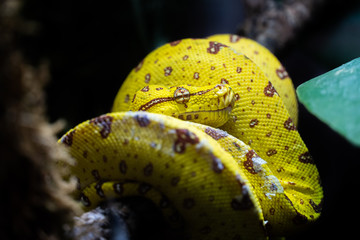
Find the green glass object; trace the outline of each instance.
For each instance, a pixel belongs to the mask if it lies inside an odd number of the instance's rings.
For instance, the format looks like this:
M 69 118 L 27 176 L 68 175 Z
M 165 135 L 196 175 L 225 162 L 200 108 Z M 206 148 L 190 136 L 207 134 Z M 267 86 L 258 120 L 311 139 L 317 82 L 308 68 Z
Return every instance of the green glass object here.
M 296 91 L 300 102 L 313 114 L 328 125 L 334 130 L 339 133 L 356 146 L 360 147 L 360 58 L 357 58 L 349 62 L 324 74 L 310 80 L 299 86 Z

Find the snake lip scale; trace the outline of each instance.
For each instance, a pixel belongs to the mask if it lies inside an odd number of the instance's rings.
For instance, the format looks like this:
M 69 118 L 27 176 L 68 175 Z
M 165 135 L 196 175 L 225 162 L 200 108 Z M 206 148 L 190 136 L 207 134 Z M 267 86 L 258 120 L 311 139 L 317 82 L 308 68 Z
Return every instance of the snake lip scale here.
M 223 112 L 230 113 L 233 107 L 231 106 L 227 106 L 227 107 L 215 110 L 199 111 L 188 112 L 188 114 L 204 113 L 208 113 L 212 114 L 210 113 Z
M 85 210 L 90 210 L 106 199 L 139 196 L 150 199 L 160 210 L 173 229 L 182 229 L 188 239 L 266 239 L 270 236 L 286 236 L 304 230 L 320 217 L 323 201 L 323 193 L 319 173 L 311 156 L 297 129 L 298 112 L 295 91 L 291 80 L 285 69 L 274 55 L 264 47 L 252 40 L 232 34 L 219 34 L 203 39 L 183 39 L 166 44 L 149 53 L 129 74 L 123 83 L 115 99 L 112 112 L 84 122 L 67 132 L 58 142 L 66 146 L 76 161 L 74 165 L 58 164 L 68 169 L 76 178 L 78 183 L 75 195 L 82 203 Z

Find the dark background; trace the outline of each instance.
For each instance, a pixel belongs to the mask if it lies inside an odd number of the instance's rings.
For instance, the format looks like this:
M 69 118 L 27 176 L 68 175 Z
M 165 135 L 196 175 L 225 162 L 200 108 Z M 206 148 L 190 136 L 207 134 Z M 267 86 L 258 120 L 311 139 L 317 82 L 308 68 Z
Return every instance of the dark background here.
M 237 33 L 242 26 L 246 15 L 242 1 L 230 0 L 225 1 L 185 0 L 164 1 L 148 0 L 97 1 L 80 1 L 64 0 L 60 1 L 34 0 L 27 1 L 23 9 L 23 17 L 32 23 L 33 33 L 20 38 L 21 45 L 28 61 L 35 65 L 46 61 L 50 64 L 51 80 L 47 87 L 47 113 L 51 122 L 61 118 L 67 121 L 66 130 L 88 119 L 110 111 L 115 96 L 124 79 L 134 66 L 154 48 L 166 42 L 189 37 L 204 37 L 217 33 Z M 297 235 L 290 239 L 314 239 L 320 236 L 358 236 L 358 218 L 359 213 L 358 196 L 360 169 L 360 149 L 353 146 L 309 113 L 300 104 L 299 131 L 315 159 L 321 175 L 325 196 L 322 216 L 316 225 L 307 231 Z M 324 4 L 317 8 L 312 17 L 286 46 L 276 53 L 292 78 L 296 87 L 306 81 L 360 55 L 360 4 L 356 1 L 343 1 L 335 0 Z

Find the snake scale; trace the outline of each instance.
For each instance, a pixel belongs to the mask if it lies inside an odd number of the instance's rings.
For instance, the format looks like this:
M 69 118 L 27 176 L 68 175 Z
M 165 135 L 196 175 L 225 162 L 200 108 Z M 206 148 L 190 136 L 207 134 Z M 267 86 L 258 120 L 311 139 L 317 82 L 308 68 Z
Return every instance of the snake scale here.
M 174 229 L 183 229 L 189 239 L 265 239 L 269 236 L 286 236 L 306 227 L 320 216 L 323 194 L 319 175 L 315 163 L 297 130 L 297 106 L 295 92 L 290 78 L 278 59 L 264 47 L 252 40 L 235 35 L 221 34 L 202 39 L 184 39 L 166 44 L 149 53 L 131 72 L 123 83 L 117 95 L 111 112 L 84 122 L 67 132 L 59 141 L 68 148 L 76 163 L 68 167 L 78 182 L 76 196 L 88 211 L 106 199 L 133 196 L 143 196 L 153 201 L 161 210 L 165 218 Z

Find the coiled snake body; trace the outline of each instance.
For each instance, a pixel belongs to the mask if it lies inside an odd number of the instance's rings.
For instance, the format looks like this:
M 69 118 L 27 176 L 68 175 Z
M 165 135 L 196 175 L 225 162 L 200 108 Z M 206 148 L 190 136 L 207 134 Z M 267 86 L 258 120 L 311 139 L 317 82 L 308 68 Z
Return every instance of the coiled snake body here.
M 143 196 L 152 200 L 162 211 L 165 217 L 174 228 L 184 227 L 189 238 L 206 239 L 248 239 L 265 238 L 269 235 L 284 236 L 315 221 L 320 215 L 323 195 L 317 168 L 297 130 L 297 109 L 295 93 L 290 79 L 278 60 L 265 48 L 250 39 L 224 34 L 202 39 L 185 39 L 167 44 L 153 51 L 133 69 L 121 87 L 114 103 L 113 112 L 82 123 L 63 136 L 59 141 L 68 146 L 71 154 L 78 162 L 69 168 L 78 180 L 78 196 L 87 210 L 93 208 L 106 198 L 118 198 L 128 196 Z

